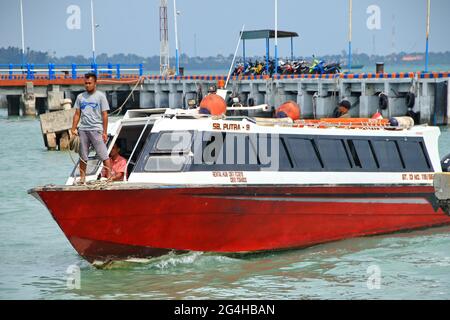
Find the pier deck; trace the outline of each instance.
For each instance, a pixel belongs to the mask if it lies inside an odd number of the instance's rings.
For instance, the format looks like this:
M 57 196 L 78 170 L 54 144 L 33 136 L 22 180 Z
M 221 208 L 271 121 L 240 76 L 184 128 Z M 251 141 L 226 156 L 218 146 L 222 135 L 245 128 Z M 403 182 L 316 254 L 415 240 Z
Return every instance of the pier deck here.
M 420 113 L 420 123 L 439 124 L 448 124 L 450 117 L 450 105 L 449 72 L 415 73 L 373 73 L 322 75 L 290 75 L 233 77 L 227 89 L 240 97 L 243 104 L 255 105 L 265 103 L 276 107 L 289 99 L 299 103 L 302 109 L 302 117 L 313 118 L 329 117 L 340 100 L 347 99 L 352 103 L 351 115 L 355 117 L 369 117 L 379 110 L 386 117 L 405 115 L 408 110 L 406 103 L 406 93 L 414 93 L 415 97 L 413 111 Z M 98 88 L 105 92 L 113 109 L 120 107 L 134 87 L 134 93 L 125 108 L 155 108 L 179 106 L 186 107 L 188 99 L 195 99 L 206 95 L 208 87 L 227 77 L 223 76 L 182 76 L 166 77 L 147 75 L 125 74 L 119 79 L 99 77 Z M 0 76 L 0 94 L 7 97 L 9 115 L 38 114 L 62 109 L 60 101 L 65 98 L 74 101 L 77 94 L 84 90 L 82 76 L 76 79 L 66 76 L 58 76 L 50 80 L 48 76 L 36 74 L 33 80 L 27 79 L 26 75 L 14 75 L 12 79 L 7 75 Z M 388 107 L 383 110 L 379 104 L 379 97 L 381 93 L 388 96 Z

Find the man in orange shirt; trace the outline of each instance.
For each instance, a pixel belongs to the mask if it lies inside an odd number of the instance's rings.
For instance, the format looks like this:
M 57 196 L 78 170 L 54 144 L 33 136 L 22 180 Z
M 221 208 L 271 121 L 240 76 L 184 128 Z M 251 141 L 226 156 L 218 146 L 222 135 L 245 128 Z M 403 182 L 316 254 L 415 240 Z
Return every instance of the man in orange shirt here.
M 110 180 L 113 181 L 123 181 L 127 163 L 127 160 L 124 158 L 119 154 L 120 150 L 120 149 L 117 144 L 118 143 L 115 143 L 109 155 L 110 156 L 111 166 L 111 176 Z M 106 168 L 103 168 L 102 173 L 102 177 L 108 177 L 107 170 Z

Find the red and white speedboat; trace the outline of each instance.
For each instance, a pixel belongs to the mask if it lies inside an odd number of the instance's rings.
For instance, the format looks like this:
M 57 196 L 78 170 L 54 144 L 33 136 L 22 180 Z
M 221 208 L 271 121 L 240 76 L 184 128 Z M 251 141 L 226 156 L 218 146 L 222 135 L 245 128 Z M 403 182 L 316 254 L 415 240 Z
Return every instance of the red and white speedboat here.
M 93 158 L 88 167 L 90 183 L 85 186 L 72 186 L 77 173 L 76 167 L 66 185 L 39 187 L 29 191 L 46 206 L 76 251 L 90 262 L 156 256 L 171 252 L 199 251 L 223 253 L 241 253 L 298 248 L 341 239 L 436 226 L 450 223 L 450 217 L 440 207 L 434 193 L 433 175 L 442 171 L 438 150 L 439 128 L 426 126 L 415 126 L 408 129 L 385 127 L 385 122 L 374 120 L 333 120 L 291 122 L 286 120 L 253 118 L 247 116 L 214 118 L 183 110 L 163 110 L 130 110 L 114 127 L 109 147 L 117 140 L 129 163 L 125 181 L 116 183 L 97 182 L 101 163 Z

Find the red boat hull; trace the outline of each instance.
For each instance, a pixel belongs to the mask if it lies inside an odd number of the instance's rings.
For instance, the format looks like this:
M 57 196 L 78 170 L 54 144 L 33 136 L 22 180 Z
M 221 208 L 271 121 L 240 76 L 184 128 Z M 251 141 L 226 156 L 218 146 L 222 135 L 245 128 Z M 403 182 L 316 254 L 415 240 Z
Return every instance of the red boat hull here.
M 218 187 L 131 188 L 123 187 L 105 190 L 41 188 L 33 191 L 39 195 L 77 252 L 90 262 L 97 260 L 112 260 L 139 257 L 157 256 L 172 251 L 199 251 L 229 253 L 249 252 L 298 248 L 346 238 L 379 234 L 449 224 L 450 218 L 437 206 L 433 188 L 426 186 L 388 186 L 384 187 L 358 186 L 317 187 L 309 186 L 279 187 L 247 186 Z

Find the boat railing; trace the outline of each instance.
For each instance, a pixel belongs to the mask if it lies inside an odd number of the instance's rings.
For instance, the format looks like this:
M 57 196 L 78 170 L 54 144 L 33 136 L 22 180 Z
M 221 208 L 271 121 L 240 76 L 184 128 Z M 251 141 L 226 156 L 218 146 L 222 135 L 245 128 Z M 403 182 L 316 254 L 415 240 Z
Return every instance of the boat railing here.
M 409 130 L 415 126 L 413 118 L 407 117 L 396 117 L 397 122 L 394 126 L 392 119 L 349 118 L 335 118 L 307 119 L 293 120 L 289 118 L 268 118 L 244 116 L 229 116 L 225 115 L 213 116 L 199 113 L 194 109 L 164 109 L 159 109 L 152 112 L 136 111 L 136 114 L 129 114 L 128 117 L 132 118 L 137 117 L 143 119 L 150 117 L 154 118 L 159 116 L 163 118 L 194 119 L 207 119 L 229 121 L 246 121 L 261 126 L 303 128 L 330 129 L 348 129 L 371 130 L 390 130 L 394 131 L 405 130 Z M 267 105 L 259 105 L 261 106 L 247 107 L 234 106 L 227 109 L 228 111 L 241 110 L 254 110 L 269 111 L 270 107 Z
M 392 125 L 389 119 L 350 118 L 344 119 L 335 118 L 313 119 L 303 119 L 294 121 L 289 118 L 264 118 L 244 116 L 214 116 L 199 114 L 191 114 L 172 114 L 171 117 L 197 119 L 208 119 L 228 121 L 247 121 L 260 126 L 303 128 L 330 129 L 332 128 L 339 129 L 381 130 L 410 130 L 414 125 L 414 121 L 400 121 L 398 125 Z

